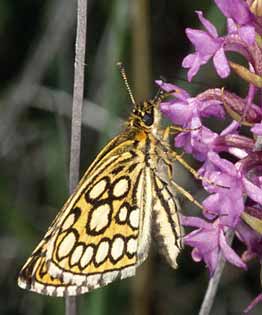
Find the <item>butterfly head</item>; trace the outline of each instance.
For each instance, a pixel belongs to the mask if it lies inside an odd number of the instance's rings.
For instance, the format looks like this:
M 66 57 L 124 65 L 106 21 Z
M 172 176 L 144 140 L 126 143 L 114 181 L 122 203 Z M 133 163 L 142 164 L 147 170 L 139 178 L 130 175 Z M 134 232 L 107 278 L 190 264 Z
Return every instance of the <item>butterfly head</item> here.
M 130 126 L 135 126 L 141 128 L 141 127 L 146 130 L 155 129 L 155 131 L 158 127 L 160 119 L 159 105 L 164 98 L 166 93 L 160 89 L 157 95 L 153 100 L 148 100 L 138 103 L 136 102 L 128 82 L 124 67 L 122 63 L 118 62 L 117 64 L 120 70 L 120 72 L 124 82 L 132 103 L 134 107 L 130 116 L 129 123 Z
M 132 113 L 129 120 L 130 125 L 138 127 L 141 127 L 147 130 L 151 129 L 159 124 L 160 117 L 159 112 L 159 102 L 154 100 L 147 100 L 137 104 L 134 104 L 134 109 L 133 107 Z

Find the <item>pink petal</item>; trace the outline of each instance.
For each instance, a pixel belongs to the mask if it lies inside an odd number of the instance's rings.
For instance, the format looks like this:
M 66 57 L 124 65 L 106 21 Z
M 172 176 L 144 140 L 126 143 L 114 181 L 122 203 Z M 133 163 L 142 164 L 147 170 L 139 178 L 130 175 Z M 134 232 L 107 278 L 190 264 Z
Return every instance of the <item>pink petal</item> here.
M 216 193 L 209 196 L 204 200 L 202 204 L 205 209 L 204 214 L 208 219 L 212 219 L 216 216 L 218 215 L 217 209 L 219 209 L 219 205 L 220 201 L 219 194 Z
M 251 131 L 257 135 L 261 136 L 262 134 L 262 123 L 257 123 L 259 124 L 255 124 L 251 129 Z
M 187 77 L 188 81 L 191 82 L 193 77 L 196 75 L 199 70 L 200 66 L 200 61 L 198 57 L 198 55 L 195 59 L 194 63 L 188 72 Z
M 191 253 L 192 257 L 195 262 L 199 262 L 202 261 L 202 256 L 201 254 L 197 248 L 193 248 L 192 252 Z
M 193 44 L 195 47 L 196 51 L 200 54 L 201 58 L 201 63 L 203 64 L 207 62 L 214 54 L 219 48 L 221 44 L 221 40 L 219 39 L 215 39 L 208 34 L 207 32 L 195 29 L 187 28 L 186 30 L 186 34 L 189 39 Z
M 220 105 L 224 104 L 220 101 L 216 100 L 208 100 L 204 102 L 202 102 L 200 103 L 199 108 L 201 117 L 208 117 L 212 116 L 217 117 L 221 119 L 225 117 L 225 112 L 222 106 Z
M 256 36 L 254 27 L 250 26 L 244 26 L 239 29 L 239 34 L 242 39 L 249 45 L 253 45 L 255 41 L 255 36 Z
M 250 311 L 260 302 L 262 302 L 262 293 L 258 295 L 248 306 L 244 311 L 244 313 L 248 313 Z
M 228 152 L 233 155 L 239 159 L 245 159 L 243 158 L 247 157 L 248 153 L 244 150 L 237 148 L 233 147 L 229 147 L 231 148 L 228 148 Z
M 206 255 L 205 259 L 207 266 L 209 270 L 210 276 L 212 277 L 214 272 L 215 272 L 218 262 L 219 255 L 219 251 L 218 247 L 217 247 L 207 255 Z
M 238 129 L 239 129 L 240 125 L 237 121 L 233 121 L 232 123 L 221 132 L 221 136 L 224 135 L 232 134 L 233 133 L 237 133 Z
M 190 94 L 185 90 L 181 88 L 176 85 L 170 83 L 164 82 L 161 80 L 155 80 L 155 83 L 159 85 L 159 87 L 167 92 L 174 92 L 171 94 L 177 98 L 177 99 L 186 101 L 190 96 Z
M 186 153 L 192 153 L 192 147 L 190 139 L 190 135 L 187 131 L 187 133 L 183 132 L 184 133 L 181 133 L 175 137 L 175 146 L 181 148 L 179 147 L 183 147 Z
M 206 221 L 202 219 L 197 217 L 185 216 L 181 215 L 180 218 L 181 218 L 181 222 L 184 226 L 188 226 L 201 228 L 210 229 L 210 224 L 206 222 Z
M 192 66 L 194 63 L 197 56 L 196 57 L 196 53 L 193 53 L 188 55 L 183 59 L 182 64 L 182 65 L 184 68 L 188 68 L 192 67 Z
M 229 18 L 233 18 L 238 24 L 243 25 L 252 21 L 252 15 L 246 2 L 242 0 L 215 0 L 216 3 L 219 8 L 225 16 Z
M 230 262 L 232 264 L 240 268 L 247 269 L 247 266 L 228 244 L 227 245 L 226 239 L 223 232 L 221 232 L 219 236 L 219 241 L 221 249 L 221 250 L 226 260 Z
M 232 33 L 237 32 L 237 26 L 235 22 L 230 18 L 228 18 L 227 21 L 227 29 L 229 34 Z
M 230 162 L 224 159 L 221 159 L 217 153 L 213 152 L 209 152 L 208 155 L 208 159 L 216 166 L 221 170 L 226 173 L 230 175 L 230 176 L 237 177 L 237 171 L 234 165 Z
M 171 119 L 174 124 L 183 125 L 187 123 L 190 120 L 192 113 L 191 107 L 185 104 L 186 103 L 176 102 L 170 105 L 170 102 L 162 102 L 160 106 L 161 111 L 170 119 Z
M 262 189 L 255 185 L 245 177 L 244 176 L 242 180 L 246 191 L 249 197 L 253 200 L 262 205 Z
M 230 68 L 227 59 L 225 55 L 224 50 L 223 48 L 220 48 L 215 54 L 213 58 L 214 65 L 218 74 L 221 78 L 226 78 L 230 73 Z
M 210 21 L 203 17 L 203 15 L 202 11 L 196 11 L 197 15 L 198 15 L 199 19 L 204 27 L 205 27 L 208 32 L 212 37 L 217 38 L 218 36 L 218 35 L 217 31 L 215 27 Z

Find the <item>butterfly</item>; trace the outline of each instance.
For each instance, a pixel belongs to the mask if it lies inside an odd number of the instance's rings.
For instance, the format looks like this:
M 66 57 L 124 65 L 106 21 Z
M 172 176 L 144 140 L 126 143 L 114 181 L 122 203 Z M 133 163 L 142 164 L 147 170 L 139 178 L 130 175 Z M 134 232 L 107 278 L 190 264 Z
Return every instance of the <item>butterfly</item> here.
M 173 268 L 177 267 L 176 259 L 183 246 L 182 241 L 182 230 L 179 218 L 179 204 L 171 182 L 172 172 L 172 162 L 170 148 L 163 139 L 163 131 L 160 126 L 160 113 L 159 106 L 164 96 L 163 92 L 152 100 L 136 103 L 129 86 L 122 66 L 121 72 L 133 104 L 133 108 L 124 130 L 107 144 L 97 156 L 87 170 L 73 193 L 59 212 L 43 238 L 23 267 L 19 275 L 18 283 L 20 287 L 43 294 L 53 296 L 74 296 L 108 284 L 117 279 L 122 279 L 135 275 L 136 269 L 148 256 L 151 239 L 155 239 L 160 250 Z

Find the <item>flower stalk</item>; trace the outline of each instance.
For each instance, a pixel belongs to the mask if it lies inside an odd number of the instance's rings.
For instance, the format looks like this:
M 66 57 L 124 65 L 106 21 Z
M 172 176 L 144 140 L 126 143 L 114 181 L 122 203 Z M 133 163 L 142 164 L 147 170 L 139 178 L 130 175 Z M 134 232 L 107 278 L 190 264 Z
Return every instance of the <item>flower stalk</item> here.
M 79 178 L 80 155 L 81 135 L 82 113 L 82 109 L 84 93 L 84 76 L 85 62 L 86 38 L 87 0 L 78 0 L 77 9 L 77 24 L 76 41 L 75 64 L 74 80 L 73 101 L 72 113 L 71 136 L 70 161 L 69 180 L 69 191 L 71 195 L 78 182 Z M 77 304 L 76 297 L 68 296 L 65 299 L 65 315 L 77 315 Z

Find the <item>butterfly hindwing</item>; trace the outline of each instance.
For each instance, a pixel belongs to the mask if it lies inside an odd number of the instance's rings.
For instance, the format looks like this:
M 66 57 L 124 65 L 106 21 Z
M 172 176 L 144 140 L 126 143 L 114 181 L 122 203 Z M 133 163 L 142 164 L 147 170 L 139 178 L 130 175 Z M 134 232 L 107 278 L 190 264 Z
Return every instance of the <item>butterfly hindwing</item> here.
M 177 268 L 177 264 L 176 260 L 179 253 L 183 247 L 182 240 L 183 233 L 179 218 L 179 205 L 178 200 L 173 191 L 173 187 L 168 183 L 161 178 L 155 175 L 154 180 L 154 196 L 153 219 L 153 235 L 155 239 L 158 243 L 158 247 L 160 251 L 165 257 L 168 262 L 173 268 Z

